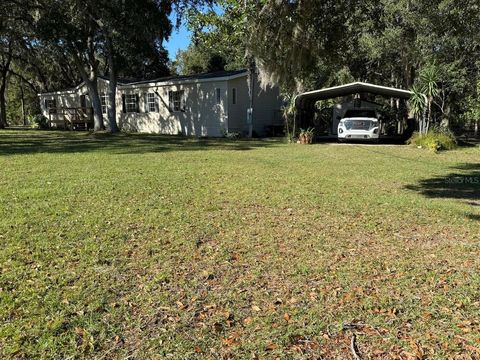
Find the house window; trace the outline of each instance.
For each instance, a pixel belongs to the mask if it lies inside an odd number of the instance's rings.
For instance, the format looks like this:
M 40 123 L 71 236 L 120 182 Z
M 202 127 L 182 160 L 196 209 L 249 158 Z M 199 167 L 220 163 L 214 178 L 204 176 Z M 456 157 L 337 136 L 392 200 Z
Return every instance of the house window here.
M 89 99 L 88 94 L 85 94 L 80 96 L 80 107 L 84 109 L 88 107 L 89 107 L 89 103 L 90 103 Z
M 146 98 L 145 109 L 146 112 L 157 112 L 159 111 L 158 100 L 155 96 L 155 93 L 151 92 L 153 93 L 147 93 L 145 94 Z
M 233 88 L 232 91 L 232 104 L 235 105 L 237 100 L 236 97 L 237 97 L 236 88 Z
M 221 102 L 221 90 L 220 88 L 216 88 L 216 104 L 220 104 Z
M 108 108 L 108 95 L 106 93 L 102 93 L 100 97 L 102 109 L 102 114 L 107 114 Z
M 180 91 L 170 91 L 169 94 L 169 105 L 170 111 L 178 112 L 181 111 L 185 111 L 185 106 L 184 91 L 182 90 Z
M 138 112 L 138 95 L 136 94 L 125 94 L 125 109 L 127 113 L 133 113 Z
M 45 102 L 45 109 L 46 109 L 48 113 L 56 113 L 56 100 L 54 99 L 46 99 Z

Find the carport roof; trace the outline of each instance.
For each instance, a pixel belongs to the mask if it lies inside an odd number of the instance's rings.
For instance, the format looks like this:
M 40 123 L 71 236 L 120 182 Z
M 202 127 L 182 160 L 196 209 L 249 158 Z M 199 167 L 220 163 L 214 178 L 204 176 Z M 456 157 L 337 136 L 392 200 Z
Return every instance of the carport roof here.
M 405 99 L 409 99 L 413 93 L 413 92 L 401 89 L 376 85 L 362 82 L 355 82 L 349 84 L 328 88 L 302 93 L 296 96 L 295 101 L 295 106 L 298 108 L 308 108 L 314 105 L 316 101 L 328 99 L 360 93 L 370 93 L 390 97 Z

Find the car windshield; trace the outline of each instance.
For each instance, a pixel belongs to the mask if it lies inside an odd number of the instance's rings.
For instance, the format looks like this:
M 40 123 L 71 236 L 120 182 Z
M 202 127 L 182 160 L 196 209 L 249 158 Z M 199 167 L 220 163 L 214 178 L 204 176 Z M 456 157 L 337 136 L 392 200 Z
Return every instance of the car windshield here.
M 345 120 L 344 123 L 346 129 L 349 130 L 370 130 L 376 126 L 377 126 L 377 122 L 376 121 L 368 120 L 355 120 L 351 119 L 353 120 Z
M 344 118 L 355 118 L 359 117 L 368 118 L 376 118 L 376 115 L 374 110 L 360 110 L 356 109 L 358 110 L 347 110 L 345 114 Z

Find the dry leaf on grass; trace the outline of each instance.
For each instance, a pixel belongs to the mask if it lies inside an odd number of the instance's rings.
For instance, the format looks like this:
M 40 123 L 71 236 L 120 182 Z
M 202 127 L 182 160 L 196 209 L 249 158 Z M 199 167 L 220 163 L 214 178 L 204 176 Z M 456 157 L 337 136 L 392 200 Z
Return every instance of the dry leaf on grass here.
M 272 351 L 278 348 L 278 347 L 275 343 L 271 342 L 268 345 L 267 343 L 266 350 L 267 351 Z
M 244 319 L 243 322 L 244 325 L 249 325 L 253 322 L 253 318 L 252 317 L 248 317 Z

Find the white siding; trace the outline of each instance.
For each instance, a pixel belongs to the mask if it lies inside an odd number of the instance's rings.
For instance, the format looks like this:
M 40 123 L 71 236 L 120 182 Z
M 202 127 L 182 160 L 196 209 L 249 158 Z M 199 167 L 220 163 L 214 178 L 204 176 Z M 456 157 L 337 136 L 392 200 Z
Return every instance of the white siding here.
M 68 108 L 75 108 L 81 106 L 81 96 L 87 94 L 88 90 L 84 84 L 74 89 L 66 91 L 61 91 L 53 93 L 41 94 L 39 95 L 42 114 L 48 118 L 48 112 L 45 106 L 45 100 L 56 100 L 56 107 L 61 108 L 61 107 Z M 98 91 L 100 95 L 104 92 L 108 94 L 108 82 L 102 79 L 98 79 Z
M 256 134 L 260 136 L 265 135 L 266 126 L 274 124 L 282 105 L 282 101 L 278 88 L 269 88 L 262 90 L 257 80 L 254 85 L 253 114 L 253 129 Z M 236 79 L 230 80 L 228 86 L 229 90 L 228 109 L 228 123 L 230 132 L 236 132 L 245 133 L 248 131 L 247 118 L 247 111 L 249 105 L 248 80 L 246 76 Z M 236 104 L 233 104 L 233 89 L 236 88 Z
M 231 132 L 245 133 L 247 130 L 247 110 L 249 106 L 249 100 L 247 76 L 231 80 L 228 83 L 228 131 Z M 237 103 L 233 104 L 233 88 L 237 89 L 236 90 L 236 102 Z
M 216 137 L 222 135 L 222 130 L 226 128 L 226 112 L 224 108 L 227 94 L 227 81 L 198 83 L 190 83 L 174 85 L 158 86 L 139 85 L 121 89 L 117 102 L 119 114 L 119 126 L 126 131 L 136 131 L 140 132 L 170 134 L 175 135 L 181 133 L 188 136 L 209 136 Z M 121 94 L 138 94 L 140 98 L 140 113 L 124 113 Z M 169 111 L 169 91 L 184 91 L 185 111 Z M 154 92 L 159 101 L 159 112 L 145 112 L 145 97 L 146 92 Z M 216 98 L 216 88 L 221 90 L 221 102 L 217 105 Z
M 209 79 L 194 81 L 171 81 L 171 83 L 119 85 L 116 97 L 118 127 L 125 131 L 167 134 L 175 135 L 181 133 L 188 136 L 206 136 L 215 137 L 222 136 L 225 131 L 247 133 L 246 116 L 249 103 L 247 80 L 247 76 L 242 74 L 233 78 Z M 254 112 L 254 130 L 259 136 L 264 134 L 266 125 L 272 124 L 274 113 L 280 109 L 281 105 L 278 89 L 269 89 L 263 92 L 257 83 L 255 87 Z M 88 92 L 83 84 L 74 90 L 49 94 L 40 94 L 41 105 L 43 114 L 48 117 L 48 113 L 45 107 L 45 99 L 56 99 L 56 107 L 80 107 L 80 98 Z M 185 111 L 169 111 L 169 91 L 184 91 L 185 103 Z M 139 112 L 129 113 L 123 113 L 123 94 L 137 94 L 139 99 Z M 154 91 L 158 104 L 158 112 L 146 112 L 146 94 Z M 99 94 L 108 93 L 108 82 L 99 78 Z M 232 98 L 232 88 L 236 88 L 236 104 Z M 217 88 L 220 92 L 220 103 L 217 102 Z

